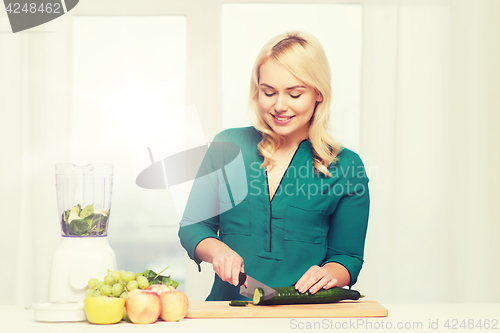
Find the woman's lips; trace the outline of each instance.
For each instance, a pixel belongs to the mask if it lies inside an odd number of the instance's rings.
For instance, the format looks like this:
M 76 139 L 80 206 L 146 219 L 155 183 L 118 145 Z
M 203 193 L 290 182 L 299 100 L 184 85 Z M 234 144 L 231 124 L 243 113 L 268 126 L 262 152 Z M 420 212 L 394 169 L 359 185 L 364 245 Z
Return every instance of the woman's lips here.
M 284 125 L 289 123 L 295 116 L 279 116 L 272 114 L 271 114 L 275 123 L 279 125 Z

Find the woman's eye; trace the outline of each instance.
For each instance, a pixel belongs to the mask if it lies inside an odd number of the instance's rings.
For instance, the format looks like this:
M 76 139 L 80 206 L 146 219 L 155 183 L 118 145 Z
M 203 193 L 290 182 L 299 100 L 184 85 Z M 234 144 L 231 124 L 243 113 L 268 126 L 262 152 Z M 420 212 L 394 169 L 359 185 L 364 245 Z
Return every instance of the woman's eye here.
M 274 93 L 268 93 L 264 92 L 266 96 L 270 97 L 276 94 Z
M 300 97 L 302 95 L 300 94 L 298 95 L 289 95 L 293 98 L 296 99 Z

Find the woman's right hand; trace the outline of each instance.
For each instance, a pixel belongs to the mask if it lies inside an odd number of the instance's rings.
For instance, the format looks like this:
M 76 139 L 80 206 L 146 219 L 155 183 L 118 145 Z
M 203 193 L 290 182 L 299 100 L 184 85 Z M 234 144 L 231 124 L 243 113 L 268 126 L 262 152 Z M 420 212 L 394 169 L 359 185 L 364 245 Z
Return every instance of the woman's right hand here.
M 244 263 L 242 258 L 233 250 L 224 243 L 217 239 L 213 238 L 205 238 L 197 246 L 195 250 L 195 255 L 201 260 L 212 263 L 214 271 L 222 280 L 234 285 L 234 286 L 238 286 L 239 282 L 239 273 L 244 271 Z M 244 286 L 248 286 L 247 280 L 245 282 Z
M 213 268 L 215 272 L 222 280 L 234 285 L 234 286 L 238 286 L 239 282 L 239 276 L 240 272 L 244 272 L 244 263 L 242 258 L 234 251 L 228 247 L 227 249 L 222 249 L 216 252 L 213 258 L 212 262 Z M 248 284 L 245 280 L 245 286 Z

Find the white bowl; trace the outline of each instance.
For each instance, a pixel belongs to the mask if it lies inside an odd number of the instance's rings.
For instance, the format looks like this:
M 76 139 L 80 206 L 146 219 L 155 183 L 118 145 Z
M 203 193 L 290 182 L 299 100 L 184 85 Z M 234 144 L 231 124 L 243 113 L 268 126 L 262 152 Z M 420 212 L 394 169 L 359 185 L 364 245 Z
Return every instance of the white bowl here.
M 86 321 L 83 302 L 62 301 L 60 302 L 43 303 L 31 305 L 26 307 L 26 309 L 34 309 L 34 321 L 51 322 L 73 322 Z

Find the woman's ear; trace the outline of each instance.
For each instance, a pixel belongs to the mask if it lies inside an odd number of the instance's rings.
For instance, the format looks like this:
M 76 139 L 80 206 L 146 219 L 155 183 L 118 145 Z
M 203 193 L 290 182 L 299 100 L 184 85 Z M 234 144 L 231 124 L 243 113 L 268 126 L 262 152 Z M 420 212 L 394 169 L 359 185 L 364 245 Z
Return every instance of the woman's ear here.
M 319 91 L 315 92 L 317 93 L 316 102 L 317 102 L 319 103 L 323 101 L 323 97 L 321 93 Z

